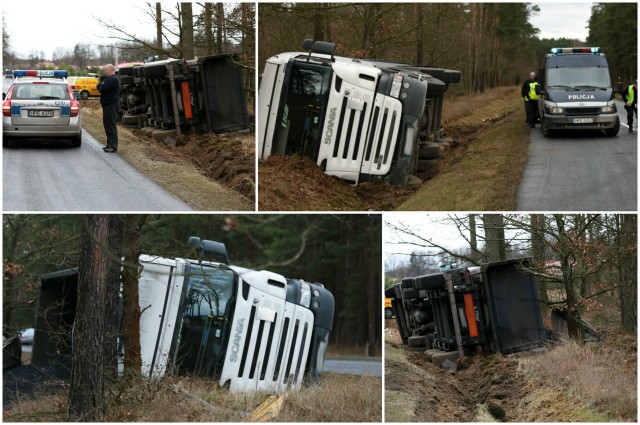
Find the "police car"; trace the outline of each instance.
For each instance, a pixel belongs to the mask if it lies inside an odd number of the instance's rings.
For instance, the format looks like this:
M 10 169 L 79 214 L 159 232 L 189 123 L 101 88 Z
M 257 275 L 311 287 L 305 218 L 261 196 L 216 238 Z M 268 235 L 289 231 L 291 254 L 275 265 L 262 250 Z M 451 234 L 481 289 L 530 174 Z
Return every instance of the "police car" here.
M 71 139 L 71 147 L 80 147 L 82 134 L 82 119 L 79 104 L 75 99 L 72 91 L 66 80 L 67 70 L 14 70 L 14 82 L 3 97 L 2 109 L 3 113 L 3 147 L 8 146 L 11 141 L 32 138 L 58 138 Z

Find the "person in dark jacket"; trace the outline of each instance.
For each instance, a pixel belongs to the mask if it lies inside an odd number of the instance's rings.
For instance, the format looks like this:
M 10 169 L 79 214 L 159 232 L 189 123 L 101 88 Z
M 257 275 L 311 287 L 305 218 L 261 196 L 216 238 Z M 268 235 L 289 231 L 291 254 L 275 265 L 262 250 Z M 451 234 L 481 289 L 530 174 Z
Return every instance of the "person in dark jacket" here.
M 531 72 L 528 79 L 524 81 L 521 90 L 521 94 L 524 100 L 527 127 L 535 128 L 535 125 L 538 120 L 538 98 L 537 77 L 535 72 Z
M 103 124 L 107 138 L 107 145 L 102 149 L 108 153 L 117 152 L 118 144 L 117 124 L 120 88 L 119 80 L 115 73 L 115 67 L 111 64 L 106 64 L 103 69 L 103 74 L 100 76 L 97 88 L 100 93 L 100 101 L 103 111 Z
M 629 132 L 633 132 L 633 118 L 635 114 L 637 120 L 637 81 L 636 79 L 632 85 L 628 86 L 627 90 L 622 92 L 623 101 L 626 103 L 624 107 L 627 112 L 627 119 L 629 128 Z

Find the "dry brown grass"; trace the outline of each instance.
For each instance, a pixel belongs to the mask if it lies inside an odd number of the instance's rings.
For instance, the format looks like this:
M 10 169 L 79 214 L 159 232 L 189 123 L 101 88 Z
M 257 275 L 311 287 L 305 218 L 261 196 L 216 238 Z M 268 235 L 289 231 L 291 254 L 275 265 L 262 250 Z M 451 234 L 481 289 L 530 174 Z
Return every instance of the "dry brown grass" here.
M 195 210 L 208 211 L 254 210 L 253 199 L 248 199 L 238 193 L 223 186 L 219 183 L 208 178 L 203 171 L 194 166 L 193 163 L 176 155 L 171 155 L 167 148 L 155 141 L 144 140 L 136 136 L 127 128 L 119 126 L 119 145 L 118 154 L 140 172 L 170 193 L 184 201 Z M 99 141 L 106 143 L 106 139 L 101 120 L 101 111 L 97 109 L 83 108 L 83 128 Z
M 168 377 L 157 382 L 138 378 L 126 385 L 118 384 L 110 389 L 107 399 L 107 412 L 101 420 L 107 422 L 246 422 L 250 413 L 268 397 L 267 393 L 235 394 L 219 387 L 216 381 L 199 377 Z M 380 378 L 325 374 L 318 383 L 305 385 L 300 392 L 290 393 L 277 420 L 285 422 L 362 422 L 380 422 L 382 416 L 381 411 L 382 387 Z M 3 412 L 4 422 L 63 422 L 66 409 L 66 388 L 61 386 L 59 394 L 42 395 L 21 400 Z
M 562 388 L 570 396 L 584 403 L 591 408 L 605 413 L 615 420 L 636 421 L 637 415 L 637 375 L 634 371 L 636 360 L 632 353 L 620 350 L 601 344 L 595 346 L 591 345 L 580 345 L 573 342 L 569 342 L 540 355 L 524 357 L 520 360 L 524 370 L 538 380 L 555 387 Z
M 517 88 L 511 87 L 501 87 L 490 90 L 488 90 L 484 93 L 467 96 L 460 96 L 452 98 L 445 98 L 442 118 L 444 127 L 447 128 L 447 125 L 463 117 L 471 115 L 497 100 L 503 100 L 510 103 L 515 96 L 519 96 Z

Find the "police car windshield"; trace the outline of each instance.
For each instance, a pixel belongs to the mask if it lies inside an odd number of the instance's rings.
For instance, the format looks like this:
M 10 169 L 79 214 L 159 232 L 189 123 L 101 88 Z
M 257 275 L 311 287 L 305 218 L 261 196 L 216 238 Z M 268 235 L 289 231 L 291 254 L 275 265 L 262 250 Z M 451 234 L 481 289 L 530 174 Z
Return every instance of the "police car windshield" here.
M 234 283 L 234 274 L 231 270 L 194 263 L 192 263 L 189 276 L 189 282 L 187 298 L 185 308 L 185 316 L 190 317 L 214 317 L 223 316 L 228 302 L 233 295 Z
M 608 68 L 604 67 L 562 67 L 558 68 L 549 68 L 547 72 L 547 83 L 548 87 L 553 88 L 592 89 L 605 89 L 610 87 L 610 80 Z
M 12 96 L 12 99 L 17 100 L 69 100 L 69 93 L 66 84 L 36 84 L 29 82 L 25 83 L 16 83 Z

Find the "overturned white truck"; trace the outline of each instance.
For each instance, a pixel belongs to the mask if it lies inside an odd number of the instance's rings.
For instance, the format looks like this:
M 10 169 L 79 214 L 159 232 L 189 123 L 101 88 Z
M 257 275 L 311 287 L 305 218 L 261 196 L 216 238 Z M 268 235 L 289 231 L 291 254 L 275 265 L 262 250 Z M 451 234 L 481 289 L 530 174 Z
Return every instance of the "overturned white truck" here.
M 199 251 L 199 260 L 142 255 L 139 260 L 143 270 L 139 280 L 140 338 L 143 375 L 156 379 L 167 374 L 194 374 L 218 379 L 221 386 L 228 384 L 232 392 L 293 390 L 300 387 L 305 375 L 318 376 L 322 370 L 333 319 L 334 301 L 332 294 L 320 284 L 290 279 L 272 272 L 251 270 L 229 264 L 225 244 L 191 237 L 188 244 Z M 47 363 L 72 350 L 72 330 L 75 319 L 78 268 L 42 275 L 32 359 L 34 363 Z M 223 258 L 223 262 L 203 261 L 212 256 Z
M 407 185 L 409 177 L 425 170 L 438 156 L 439 148 L 433 142 L 444 138 L 441 123 L 443 95 L 449 84 L 460 82 L 460 71 L 335 56 L 335 44 L 307 39 L 302 45 L 309 53 L 297 52 L 282 53 L 268 59 L 260 79 L 258 104 L 259 114 L 258 138 L 260 159 L 266 159 L 272 155 L 299 155 L 309 157 L 327 173 L 355 184 L 376 179 L 382 179 L 392 184 Z

